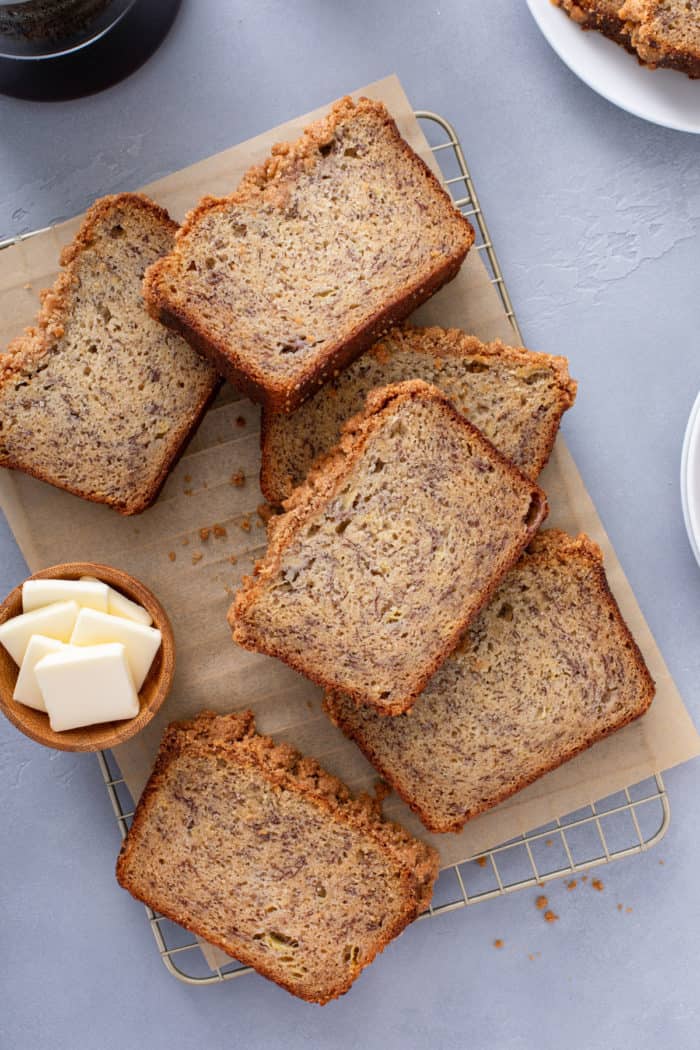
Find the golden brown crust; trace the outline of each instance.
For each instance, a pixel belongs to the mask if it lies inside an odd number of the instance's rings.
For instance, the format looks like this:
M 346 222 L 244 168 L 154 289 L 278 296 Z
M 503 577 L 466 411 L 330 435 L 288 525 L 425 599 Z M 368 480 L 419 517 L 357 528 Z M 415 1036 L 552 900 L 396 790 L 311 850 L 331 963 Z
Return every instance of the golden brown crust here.
M 332 451 L 318 461 L 305 480 L 283 504 L 285 513 L 271 519 L 268 525 L 268 550 L 264 558 L 256 564 L 253 577 L 246 576 L 227 614 L 234 640 L 245 648 L 279 658 L 327 690 L 335 685 L 326 677 L 307 665 L 294 653 L 285 652 L 248 633 L 245 617 L 268 580 L 277 573 L 283 553 L 309 521 L 332 497 L 362 454 L 367 443 L 382 424 L 384 410 L 408 400 L 431 400 L 441 405 L 449 419 L 467 430 L 477 444 L 486 445 L 487 453 L 515 480 L 526 483 L 531 493 L 531 504 L 524 547 L 532 538 L 549 511 L 545 493 L 523 474 L 459 413 L 441 391 L 420 380 L 410 380 L 370 391 L 365 410 L 346 422 L 340 442 Z M 455 628 L 439 652 L 421 671 L 415 687 L 403 698 L 380 706 L 358 690 L 344 690 L 359 703 L 369 703 L 386 715 L 403 714 L 411 708 L 430 678 L 457 645 L 467 625 L 489 599 L 506 573 L 518 559 L 522 546 L 503 559 L 487 588 L 481 593 L 478 604 Z
M 165 732 L 152 774 L 137 806 L 129 833 L 122 846 L 116 865 L 116 877 L 121 886 L 138 899 L 228 953 L 235 951 L 237 959 L 304 1000 L 323 1004 L 345 993 L 360 973 L 429 903 L 439 864 L 437 851 L 411 836 L 402 826 L 382 820 L 379 803 L 365 795 L 355 800 L 346 785 L 323 769 L 314 759 L 304 756 L 289 745 L 279 744 L 255 732 L 253 712 L 245 711 L 222 716 L 205 711 L 189 722 L 172 723 Z M 226 937 L 212 938 L 211 931 L 203 930 L 184 910 L 141 890 L 132 879 L 129 869 L 138 840 L 149 819 L 151 806 L 158 794 L 170 765 L 183 751 L 190 755 L 212 754 L 229 763 L 253 768 L 277 791 L 294 793 L 307 799 L 326 813 L 331 820 L 367 834 L 393 859 L 405 899 L 401 913 L 379 935 L 371 954 L 363 963 L 349 966 L 347 981 L 323 996 L 285 981 L 279 971 L 260 963 L 260 959 L 247 954 L 244 944 L 227 942 Z
M 120 207 L 141 210 L 157 221 L 166 225 L 174 235 L 178 228 L 165 209 L 144 195 L 137 193 L 121 193 L 100 198 L 87 211 L 73 241 L 62 249 L 60 260 L 62 268 L 52 287 L 40 292 L 41 307 L 36 322 L 10 343 L 5 354 L 0 355 L 0 396 L 4 385 L 30 374 L 36 365 L 64 334 L 66 314 L 70 307 L 72 291 L 79 285 L 78 269 L 83 251 L 90 247 L 101 222 L 108 220 L 111 210 Z M 146 491 L 124 501 L 108 496 L 97 501 L 95 494 L 65 480 L 51 477 L 31 464 L 0 453 L 0 466 L 21 471 L 87 500 L 106 503 L 119 513 L 129 515 L 140 513 L 152 504 L 157 497 L 168 475 L 183 452 L 187 437 L 196 429 L 221 385 L 217 383 L 195 406 L 191 415 L 170 436 L 170 455 L 163 460 L 160 471 Z
M 635 48 L 631 45 L 629 34 L 624 21 L 619 14 L 619 1 L 615 0 L 611 4 L 610 0 L 563 0 L 552 0 L 555 6 L 559 6 L 563 10 L 584 30 L 596 30 L 620 45 L 631 53 L 636 55 Z
M 361 98 L 356 102 L 347 97 L 335 104 L 327 116 L 307 127 L 299 141 L 274 145 L 270 158 L 262 165 L 248 170 L 235 192 L 224 198 L 205 197 L 188 214 L 176 238 L 176 247 L 171 254 L 149 267 L 144 278 L 144 297 L 154 317 L 186 338 L 194 348 L 214 364 L 221 374 L 253 400 L 261 402 L 267 409 L 287 413 L 291 412 L 334 374 L 346 367 L 381 334 L 410 313 L 456 275 L 474 240 L 474 231 L 468 221 L 454 208 L 454 217 L 462 226 L 464 237 L 460 249 L 433 269 L 429 276 L 408 283 L 402 293 L 385 302 L 369 317 L 329 345 L 291 381 L 271 376 L 256 362 L 238 352 L 236 346 L 217 337 L 192 308 L 174 302 L 167 292 L 167 284 L 177 282 L 179 263 L 178 249 L 202 218 L 214 211 L 224 212 L 233 205 L 255 208 L 265 191 L 266 203 L 285 196 L 285 186 L 300 170 L 312 168 L 320 161 L 319 147 L 331 140 L 337 127 L 352 116 L 370 112 L 380 117 L 393 132 L 397 147 L 423 169 L 426 180 L 441 197 L 447 196 L 434 174 L 402 137 L 383 103 Z
M 555 376 L 558 390 L 558 412 L 552 419 L 543 438 L 541 451 L 534 461 L 534 469 L 527 472 L 535 479 L 547 463 L 556 438 L 562 414 L 574 405 L 578 383 L 569 374 L 567 358 L 508 345 L 496 339 L 487 344 L 457 328 L 444 329 L 438 326 L 421 328 L 404 322 L 386 331 L 384 338 L 364 352 L 375 356 L 381 364 L 383 353 L 391 354 L 385 347 L 385 341 L 395 341 L 401 349 L 405 341 L 411 351 L 435 358 L 461 357 L 478 359 L 499 358 L 516 366 L 526 365 L 545 368 Z M 276 477 L 276 451 L 272 437 L 275 420 L 279 413 L 264 406 L 261 417 L 261 456 L 260 487 L 267 500 L 273 504 L 280 503 L 278 493 L 280 484 Z M 327 396 L 332 396 L 332 390 L 326 389 Z
M 700 79 L 700 47 L 694 47 L 688 40 L 681 49 L 664 37 L 663 5 L 653 0 L 625 0 L 620 9 L 620 15 L 640 63 L 646 65 L 651 69 L 666 68 L 684 73 L 691 79 Z M 696 13 L 684 13 L 689 23 L 697 22 L 698 14 L 696 9 Z M 677 12 L 682 19 L 684 12 Z
M 538 769 L 508 785 L 478 806 L 472 807 L 453 821 L 444 821 L 417 801 L 411 785 L 394 769 L 390 769 L 357 724 L 348 722 L 341 713 L 338 690 L 327 690 L 323 702 L 323 708 L 335 725 L 356 743 L 375 768 L 419 818 L 428 830 L 436 833 L 459 832 L 465 823 L 520 791 L 547 773 L 552 771 L 601 740 L 641 717 L 648 709 L 654 697 L 655 686 L 641 653 L 622 616 L 610 589 L 604 569 L 602 552 L 597 544 L 584 534 L 573 537 L 558 529 L 539 531 L 523 556 L 523 560 L 540 559 L 547 562 L 554 558 L 563 562 L 573 557 L 582 557 L 587 559 L 596 578 L 603 602 L 619 627 L 642 685 L 637 706 L 613 726 L 598 728 L 561 752 L 551 761 L 544 761 Z
M 595 0 L 550 0 L 585 30 L 597 30 L 620 45 L 637 58 L 639 64 L 651 69 L 668 68 L 684 73 L 691 79 L 700 79 L 700 50 L 691 46 L 678 48 L 663 41 L 653 28 L 654 11 L 659 5 L 649 0 Z M 691 12 L 689 19 L 694 17 Z

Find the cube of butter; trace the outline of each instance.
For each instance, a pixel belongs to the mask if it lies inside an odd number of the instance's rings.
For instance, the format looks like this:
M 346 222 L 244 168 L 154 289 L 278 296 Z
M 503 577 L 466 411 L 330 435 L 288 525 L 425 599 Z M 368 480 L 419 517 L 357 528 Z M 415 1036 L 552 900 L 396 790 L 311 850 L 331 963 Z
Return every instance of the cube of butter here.
M 23 611 L 28 612 L 56 602 L 69 601 L 76 601 L 80 607 L 86 607 L 108 612 L 108 585 L 96 580 L 33 579 L 29 579 L 23 584 L 22 593 Z
M 135 689 L 139 692 L 161 643 L 161 633 L 158 629 L 139 624 L 129 620 L 90 609 L 80 609 L 70 641 L 74 646 L 90 646 L 113 642 L 119 642 L 125 646 L 127 660 L 132 673 Z
M 46 713 L 46 708 L 40 688 L 35 676 L 35 665 L 48 654 L 60 651 L 65 647 L 63 642 L 41 635 L 31 635 L 20 669 L 13 694 L 13 700 Z
M 79 608 L 76 601 L 66 601 L 53 604 L 14 617 L 0 625 L 0 642 L 7 650 L 14 661 L 21 666 L 28 645 L 32 635 L 40 634 L 64 642 L 69 641 L 78 616 Z
M 153 623 L 152 618 L 145 608 L 128 598 L 119 591 L 107 585 L 108 593 L 108 606 L 106 610 L 110 615 L 119 616 L 149 626 Z M 93 577 L 84 576 L 81 580 L 93 582 L 99 582 Z
M 47 655 L 35 665 L 35 673 L 46 707 L 51 728 L 56 732 L 99 723 L 134 718 L 139 712 L 139 702 L 127 660 L 125 647 L 118 643 L 81 647 L 68 646 L 62 651 Z

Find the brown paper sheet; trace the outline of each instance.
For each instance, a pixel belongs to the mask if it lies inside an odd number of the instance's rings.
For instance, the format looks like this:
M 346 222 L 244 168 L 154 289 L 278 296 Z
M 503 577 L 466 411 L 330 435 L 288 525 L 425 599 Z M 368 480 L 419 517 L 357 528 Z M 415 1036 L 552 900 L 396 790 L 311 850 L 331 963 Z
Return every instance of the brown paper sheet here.
M 162 600 L 172 619 L 177 646 L 177 666 L 172 692 L 157 718 L 139 737 L 118 748 L 117 758 L 134 797 L 138 797 L 148 776 L 163 728 L 169 720 L 189 716 L 205 707 L 222 712 L 252 706 L 259 729 L 312 754 L 354 789 L 371 789 L 377 775 L 359 752 L 327 719 L 320 709 L 320 690 L 276 660 L 243 651 L 230 640 L 225 614 L 238 583 L 265 545 L 265 530 L 255 508 L 263 501 L 257 485 L 259 410 L 227 386 L 204 420 L 153 509 L 136 518 L 122 518 L 105 507 L 90 504 L 23 475 L 0 470 L 0 503 L 31 570 L 67 560 L 95 560 L 114 564 L 140 577 Z M 700 741 L 562 438 L 540 480 L 552 505 L 549 521 L 573 534 L 584 531 L 603 547 L 609 582 L 657 684 L 657 698 L 646 716 L 472 822 L 459 834 L 429 836 L 403 803 L 391 796 L 384 810 L 436 845 L 445 865 L 456 863 L 700 753 Z M 274 142 L 295 138 L 310 119 L 327 111 L 327 106 L 163 179 L 144 189 L 180 220 L 204 193 L 223 194 L 234 188 L 245 169 L 265 158 Z M 76 219 L 0 252 L 0 343 L 3 347 L 36 314 L 36 292 L 53 281 L 60 247 L 71 239 L 80 221 Z M 416 313 L 418 322 L 459 326 L 484 338 L 513 339 L 512 330 L 477 252 L 472 250 L 459 276 Z M 398 80 L 392 76 L 357 92 L 384 99 L 405 137 L 437 172 L 435 161 Z M 201 540 L 200 529 L 219 523 L 227 535 Z M 230 484 L 231 475 L 242 470 L 246 478 L 243 488 Z

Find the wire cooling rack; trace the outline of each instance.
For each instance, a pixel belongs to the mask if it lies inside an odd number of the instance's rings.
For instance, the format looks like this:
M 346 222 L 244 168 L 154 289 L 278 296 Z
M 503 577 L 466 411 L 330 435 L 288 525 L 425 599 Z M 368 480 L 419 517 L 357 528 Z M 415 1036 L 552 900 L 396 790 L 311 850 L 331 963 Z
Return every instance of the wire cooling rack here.
M 423 919 L 578 873 L 650 849 L 663 837 L 670 823 L 670 808 L 662 777 L 657 775 L 490 850 L 466 862 L 441 870 L 430 906 Z M 416 112 L 455 204 L 470 219 L 478 232 L 473 250 L 480 252 L 519 343 L 523 342 L 511 302 L 460 143 L 454 129 L 445 119 L 429 111 Z M 211 970 L 200 949 L 200 943 L 193 935 L 146 906 L 147 917 L 163 962 L 172 975 L 187 984 L 206 985 L 243 977 L 252 969 L 234 961 Z M 133 802 L 112 754 L 98 753 L 100 767 L 122 837 L 126 835 L 132 816 Z
M 670 823 L 670 808 L 662 777 L 657 775 L 490 850 L 466 862 L 443 869 L 436 884 L 431 904 L 423 919 L 578 873 L 650 849 L 663 837 Z M 477 235 L 473 250 L 480 252 L 519 343 L 523 342 L 511 302 L 458 137 L 450 124 L 443 118 L 429 111 L 415 112 L 439 164 L 445 184 L 461 212 L 473 222 Z M 147 917 L 162 961 L 171 974 L 187 984 L 206 985 L 244 976 L 252 969 L 234 961 L 211 969 L 203 956 L 199 942 L 193 935 L 146 906 Z M 122 838 L 126 836 L 133 814 L 133 801 L 112 753 L 101 751 L 97 757 Z M 29 234 L 0 243 L 0 249 L 33 235 Z

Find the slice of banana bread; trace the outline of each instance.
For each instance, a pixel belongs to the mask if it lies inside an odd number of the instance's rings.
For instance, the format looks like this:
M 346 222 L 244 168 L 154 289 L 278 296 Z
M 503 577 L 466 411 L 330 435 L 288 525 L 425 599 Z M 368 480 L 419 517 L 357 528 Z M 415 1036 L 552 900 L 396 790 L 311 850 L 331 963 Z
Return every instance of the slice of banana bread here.
M 382 821 L 378 803 L 364 796 L 355 801 L 346 787 L 311 759 L 255 733 L 252 711 L 222 716 L 204 713 L 191 722 L 171 725 L 165 734 L 153 772 L 140 801 L 117 863 L 117 879 L 131 894 L 305 1000 L 323 1004 L 347 991 L 365 966 L 429 904 L 438 867 L 438 854 L 398 825 Z
M 206 198 L 188 215 L 170 255 L 149 269 L 143 291 L 156 316 L 182 334 L 236 385 L 268 407 L 289 413 L 314 389 L 359 355 L 392 323 L 403 318 L 457 273 L 475 234 L 422 160 L 407 146 L 382 102 L 342 99 L 327 117 L 309 126 L 298 142 L 278 145 L 265 165 L 250 170 L 232 195 L 224 199 Z
M 626 0 L 620 10 L 620 16 L 625 22 L 625 28 L 640 59 L 652 68 L 660 67 L 674 69 L 685 73 L 692 79 L 700 79 L 700 0 Z
M 429 682 L 410 715 L 386 719 L 337 691 L 328 691 L 323 704 L 333 721 L 358 744 L 369 759 L 432 832 L 458 831 L 467 820 L 488 809 L 605 736 L 643 714 L 653 699 L 654 685 L 608 587 L 599 550 L 585 535 L 574 539 L 555 529 L 540 533 L 488 605 L 472 623 L 456 650 Z
M 367 393 L 373 388 L 417 377 L 438 386 L 452 401 L 456 408 L 526 475 L 535 479 L 549 458 L 563 412 L 573 405 L 577 384 L 569 377 L 566 359 L 506 346 L 499 341 L 485 344 L 459 330 L 405 325 L 393 328 L 384 338 L 290 415 L 263 410 L 261 445 L 262 449 L 261 488 L 270 503 L 281 503 L 306 476 L 314 460 L 338 442 L 344 421 L 362 409 Z
M 311 473 L 285 504 L 288 513 L 270 520 L 268 554 L 257 564 L 255 577 L 246 577 L 228 614 L 234 639 L 244 647 L 278 657 L 323 686 L 336 687 L 390 715 L 409 710 L 426 683 L 459 640 L 461 634 L 532 537 L 546 513 L 545 494 L 510 463 L 460 414 L 437 388 L 416 380 L 371 391 L 365 412 L 346 423 L 340 443 Z
M 138 513 L 152 503 L 183 446 L 198 423 L 220 382 L 215 370 L 178 337 L 151 318 L 142 301 L 141 284 L 146 267 L 171 249 L 177 227 L 164 210 L 143 196 L 127 193 L 101 199 L 89 210 L 75 239 L 61 254 L 62 271 L 51 290 L 44 292 L 37 326 L 16 339 L 0 359 L 0 465 L 18 469 L 89 500 L 104 503 L 125 514 Z
M 623 46 L 634 55 L 634 49 L 630 41 L 630 36 L 624 20 L 619 13 L 622 0 L 551 0 L 554 4 L 566 12 L 572 20 L 576 22 L 585 30 L 593 29 L 598 31 Z

